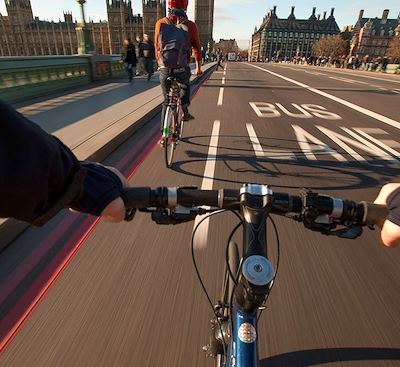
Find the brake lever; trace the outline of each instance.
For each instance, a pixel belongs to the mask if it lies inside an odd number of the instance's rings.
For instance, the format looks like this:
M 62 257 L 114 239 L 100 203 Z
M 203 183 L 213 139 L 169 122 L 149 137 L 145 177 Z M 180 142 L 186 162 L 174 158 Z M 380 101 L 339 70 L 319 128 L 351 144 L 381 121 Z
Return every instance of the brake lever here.
M 181 206 L 177 206 L 174 210 L 169 211 L 166 209 L 161 209 L 161 208 L 157 210 L 152 212 L 152 220 L 158 224 L 163 225 L 175 225 L 188 222 L 194 221 L 197 216 L 205 214 L 210 211 L 199 207 L 191 208 Z
M 131 221 L 134 219 L 136 213 L 136 209 L 134 208 L 126 208 L 125 212 L 125 216 L 124 221 L 130 222 Z
M 347 239 L 355 239 L 359 237 L 360 237 L 363 232 L 363 230 L 362 226 L 352 226 L 350 227 L 341 229 L 333 231 L 329 231 L 323 234 L 330 236 L 336 236 L 340 238 Z

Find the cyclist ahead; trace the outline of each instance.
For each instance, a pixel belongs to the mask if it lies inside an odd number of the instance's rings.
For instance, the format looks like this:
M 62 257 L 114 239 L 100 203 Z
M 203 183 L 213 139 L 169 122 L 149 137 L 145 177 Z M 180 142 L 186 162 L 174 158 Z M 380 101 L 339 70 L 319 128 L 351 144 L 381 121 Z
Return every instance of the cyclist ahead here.
M 164 98 L 163 110 L 161 124 L 163 124 L 166 106 L 164 105 L 168 104 L 168 93 L 170 86 L 168 79 L 170 77 L 177 79 L 182 88 L 182 103 L 185 121 L 195 118 L 188 112 L 188 107 L 190 103 L 190 81 L 191 71 L 189 65 L 191 57 L 191 49 L 193 49 L 194 56 L 196 64 L 196 76 L 202 73 L 201 67 L 202 57 L 198 30 L 196 24 L 188 19 L 186 12 L 188 5 L 188 0 L 168 0 L 168 16 L 158 20 L 155 27 L 155 43 L 156 57 L 160 70 L 160 82 Z

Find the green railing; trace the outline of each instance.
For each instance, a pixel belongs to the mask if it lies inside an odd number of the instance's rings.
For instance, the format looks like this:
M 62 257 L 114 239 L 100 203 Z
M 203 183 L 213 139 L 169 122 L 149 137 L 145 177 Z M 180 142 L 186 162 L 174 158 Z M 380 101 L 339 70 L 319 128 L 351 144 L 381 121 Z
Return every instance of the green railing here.
M 0 57 L 0 98 L 10 102 L 15 102 L 34 97 L 64 90 L 69 88 L 88 84 L 94 81 L 124 75 L 126 72 L 124 64 L 120 64 L 120 55 L 86 55 L 80 56 L 55 56 L 33 57 Z

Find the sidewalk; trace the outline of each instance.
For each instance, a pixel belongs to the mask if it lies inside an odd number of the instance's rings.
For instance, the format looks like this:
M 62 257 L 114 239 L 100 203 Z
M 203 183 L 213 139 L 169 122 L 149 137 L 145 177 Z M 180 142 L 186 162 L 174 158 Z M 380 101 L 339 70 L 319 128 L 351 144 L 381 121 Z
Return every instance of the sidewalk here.
M 35 102 L 18 108 L 19 111 L 41 126 L 46 131 L 56 136 L 68 146 L 80 160 L 102 161 L 113 151 L 145 124 L 149 120 L 160 113 L 163 99 L 158 74 L 148 82 L 145 77 L 136 77 L 131 85 L 123 79 L 112 80 L 106 84 L 95 84 L 90 87 L 59 96 Z M 0 251 L 30 225 L 11 219 L 0 219 Z M 191 77 L 192 86 L 197 84 L 211 72 L 215 63 L 210 63 L 203 66 L 204 75 Z

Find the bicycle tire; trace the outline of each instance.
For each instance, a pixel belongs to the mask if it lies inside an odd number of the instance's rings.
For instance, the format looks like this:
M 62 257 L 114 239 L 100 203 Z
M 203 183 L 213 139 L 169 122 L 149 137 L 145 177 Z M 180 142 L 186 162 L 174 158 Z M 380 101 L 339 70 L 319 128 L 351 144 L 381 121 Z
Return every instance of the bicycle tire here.
M 236 276 L 238 271 L 240 262 L 238 244 L 232 240 L 229 244 L 228 261 L 232 273 Z M 235 283 L 234 282 L 229 275 L 229 273 L 226 264 L 225 267 L 225 273 L 224 282 L 223 286 L 221 299 L 222 303 L 226 305 L 230 303 L 231 294 L 234 288 Z M 226 365 L 227 360 L 227 356 L 219 354 L 216 358 L 215 363 L 215 367 L 221 367 Z M 223 316 L 230 317 L 229 310 L 225 307 Z M 230 343 L 228 341 L 227 345 Z
M 175 137 L 176 133 L 175 132 L 176 128 L 175 121 L 175 108 L 171 106 L 168 106 L 165 113 L 164 126 L 164 136 L 165 140 L 164 144 L 165 158 L 166 166 L 170 169 L 172 165 L 175 146 Z
M 177 117 L 179 124 L 179 140 L 181 140 L 183 135 L 184 126 L 183 111 L 182 106 L 179 106 L 177 110 Z

